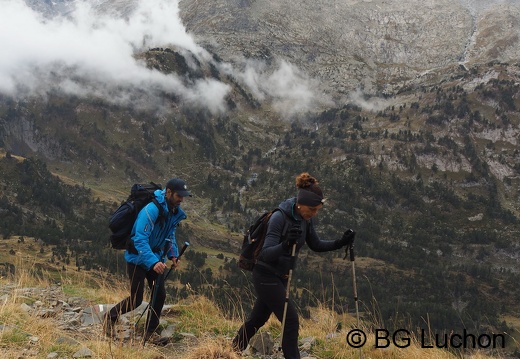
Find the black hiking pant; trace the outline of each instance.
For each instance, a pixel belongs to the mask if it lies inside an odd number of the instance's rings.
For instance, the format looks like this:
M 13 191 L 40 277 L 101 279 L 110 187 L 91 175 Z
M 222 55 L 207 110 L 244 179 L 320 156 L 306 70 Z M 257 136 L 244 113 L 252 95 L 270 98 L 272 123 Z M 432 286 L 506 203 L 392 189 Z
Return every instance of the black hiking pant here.
M 146 324 L 146 331 L 150 333 L 155 331 L 159 325 L 159 319 L 165 301 L 166 295 L 164 280 L 157 280 L 159 276 L 153 269 L 146 271 L 141 267 L 129 262 L 127 264 L 127 272 L 131 282 L 131 289 L 130 296 L 124 299 L 113 307 L 111 309 L 108 314 L 111 320 L 114 322 L 119 318 L 119 316 L 135 309 L 143 302 L 145 279 L 147 280 L 151 293 L 154 293 L 154 284 L 157 281 L 159 285 L 155 299 L 151 298 L 154 304 L 150 303 Z
M 285 303 L 287 279 L 283 279 L 273 274 L 269 274 L 256 269 L 253 270 L 253 282 L 257 296 L 253 309 L 249 317 L 238 331 L 233 341 L 233 346 L 241 351 L 245 350 L 251 338 L 267 321 L 273 312 L 278 320 L 282 323 Z M 285 359 L 300 359 L 300 355 L 298 347 L 298 342 L 299 320 L 297 312 L 291 301 L 289 301 L 288 306 L 283 334 L 282 348 Z

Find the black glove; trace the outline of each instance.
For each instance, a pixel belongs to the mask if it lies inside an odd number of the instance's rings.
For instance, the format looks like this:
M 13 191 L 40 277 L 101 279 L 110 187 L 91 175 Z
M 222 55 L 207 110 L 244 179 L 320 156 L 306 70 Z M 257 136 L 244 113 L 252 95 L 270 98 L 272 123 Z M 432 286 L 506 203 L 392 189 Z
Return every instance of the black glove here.
M 355 231 L 351 229 L 347 229 L 344 233 L 341 239 L 336 240 L 336 244 L 338 248 L 341 248 L 345 246 L 351 247 L 353 244 L 355 236 Z
M 283 243 L 283 247 L 286 249 L 291 249 L 293 245 L 297 243 L 298 239 L 301 237 L 302 231 L 300 227 L 298 226 L 293 226 L 287 233 L 286 239 L 285 239 Z

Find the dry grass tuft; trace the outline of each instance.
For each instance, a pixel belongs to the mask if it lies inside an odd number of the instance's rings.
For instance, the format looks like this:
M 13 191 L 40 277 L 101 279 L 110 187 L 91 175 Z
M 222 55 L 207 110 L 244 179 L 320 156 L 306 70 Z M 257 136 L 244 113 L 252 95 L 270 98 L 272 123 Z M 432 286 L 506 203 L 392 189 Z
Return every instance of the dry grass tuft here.
M 230 335 L 236 331 L 239 325 L 233 320 L 226 319 L 221 311 L 216 304 L 204 296 L 197 295 L 193 295 L 175 305 L 173 319 L 179 321 L 178 331 L 189 332 L 199 336 L 209 333 L 216 335 Z
M 238 359 L 242 357 L 232 350 L 231 345 L 229 342 L 217 339 L 205 338 L 207 339 L 201 340 L 202 344 L 200 344 L 196 347 L 189 350 L 186 356 L 181 357 L 184 359 Z

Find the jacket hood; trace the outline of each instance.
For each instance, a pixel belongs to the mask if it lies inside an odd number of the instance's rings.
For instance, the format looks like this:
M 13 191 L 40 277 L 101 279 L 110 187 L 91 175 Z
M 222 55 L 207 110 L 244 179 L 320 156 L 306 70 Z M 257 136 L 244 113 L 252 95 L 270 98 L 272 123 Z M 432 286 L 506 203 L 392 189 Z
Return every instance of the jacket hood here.
M 166 189 L 161 189 L 163 190 L 155 190 L 154 193 L 155 197 L 159 204 L 163 207 L 167 214 L 169 210 L 168 205 L 166 201 Z M 185 219 L 186 215 L 182 209 L 180 205 L 176 208 L 178 208 L 178 213 L 182 213 Z
M 166 189 L 159 189 L 154 191 L 154 194 L 156 198 L 159 203 L 164 204 L 166 203 L 165 197 Z
M 294 212 L 294 207 L 296 203 L 296 197 L 292 197 L 294 198 L 287 199 L 281 202 L 278 207 L 290 218 L 297 220 L 301 220 L 300 216 Z
M 155 198 L 158 202 L 163 208 L 166 212 L 167 214 L 168 212 L 168 207 L 166 201 L 166 189 L 161 189 L 163 190 L 155 190 L 154 192 Z

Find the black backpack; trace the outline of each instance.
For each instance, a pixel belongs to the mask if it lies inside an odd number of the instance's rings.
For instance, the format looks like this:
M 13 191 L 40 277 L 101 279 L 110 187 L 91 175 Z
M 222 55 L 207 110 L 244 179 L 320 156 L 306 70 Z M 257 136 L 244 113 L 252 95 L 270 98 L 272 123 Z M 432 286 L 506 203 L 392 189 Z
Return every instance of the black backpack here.
M 155 198 L 154 191 L 158 189 L 162 189 L 161 185 L 151 182 L 148 184 L 134 184 L 131 189 L 129 197 L 121 204 L 115 212 L 110 215 L 109 220 L 109 227 L 112 233 L 110 236 L 111 247 L 115 249 L 130 249 L 130 237 L 133 226 L 138 214 L 144 206 L 151 202 L 155 203 L 159 211 L 159 215 L 157 221 L 164 223 L 165 216 L 164 209 Z
M 281 209 L 277 208 L 266 212 L 257 218 L 254 223 L 251 224 L 244 235 L 243 243 L 238 262 L 238 267 L 245 270 L 252 271 L 256 263 L 259 255 L 264 243 L 267 229 L 268 222 L 273 213 Z M 282 239 L 286 234 L 288 225 L 288 221 L 286 221 L 282 233 Z

